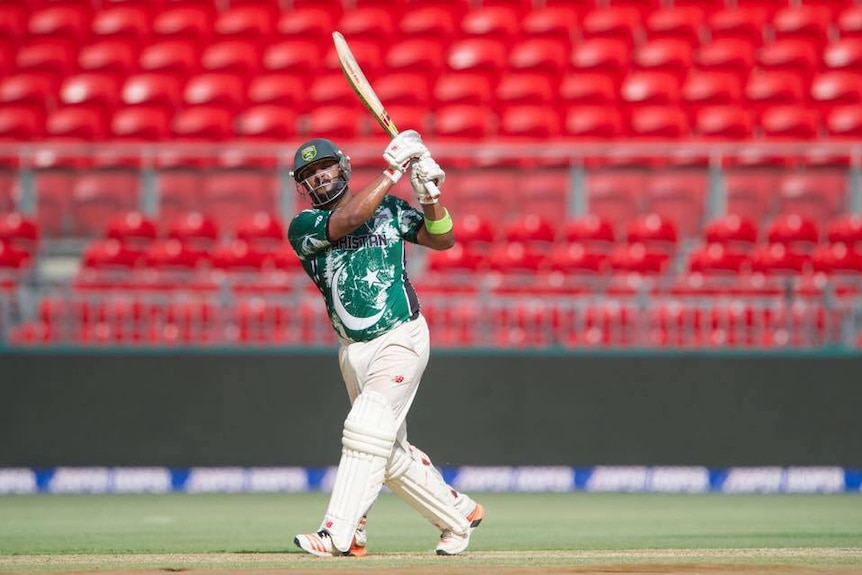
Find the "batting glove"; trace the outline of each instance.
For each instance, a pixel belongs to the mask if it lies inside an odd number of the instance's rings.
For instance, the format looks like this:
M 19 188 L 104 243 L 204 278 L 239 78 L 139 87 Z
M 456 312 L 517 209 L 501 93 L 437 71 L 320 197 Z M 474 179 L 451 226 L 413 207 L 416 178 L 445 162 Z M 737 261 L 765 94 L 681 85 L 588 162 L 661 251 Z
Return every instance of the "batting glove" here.
M 399 171 L 403 173 L 407 168 L 410 161 L 419 158 L 424 155 L 428 155 L 429 151 L 423 142 L 419 133 L 414 130 L 405 130 L 392 139 L 384 151 L 383 157 L 387 162 L 391 170 Z
M 414 193 L 418 201 L 422 204 L 432 204 L 437 203 L 440 195 L 440 188 L 445 179 L 445 172 L 431 156 L 427 155 L 411 164 L 412 168 L 410 178 Z

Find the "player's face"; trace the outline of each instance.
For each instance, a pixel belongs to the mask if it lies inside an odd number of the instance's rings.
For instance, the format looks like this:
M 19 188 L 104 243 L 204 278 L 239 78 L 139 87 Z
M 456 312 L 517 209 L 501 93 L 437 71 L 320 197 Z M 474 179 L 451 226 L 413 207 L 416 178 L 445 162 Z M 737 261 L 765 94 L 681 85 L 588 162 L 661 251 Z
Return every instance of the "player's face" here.
M 303 173 L 304 179 L 300 180 L 302 186 L 316 205 L 324 204 L 332 198 L 340 194 L 343 189 L 345 183 L 338 163 L 335 159 L 329 160 L 327 159 L 309 167 L 310 171 L 307 175 Z

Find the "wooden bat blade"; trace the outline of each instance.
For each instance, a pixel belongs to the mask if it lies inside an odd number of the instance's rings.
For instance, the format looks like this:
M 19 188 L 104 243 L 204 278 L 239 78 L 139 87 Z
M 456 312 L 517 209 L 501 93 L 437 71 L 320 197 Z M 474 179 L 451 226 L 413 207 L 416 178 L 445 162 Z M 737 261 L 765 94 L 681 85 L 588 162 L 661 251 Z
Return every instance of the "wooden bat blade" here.
M 398 130 L 392 121 L 371 85 L 364 74 L 341 32 L 336 31 L 332 33 L 334 43 L 342 70 L 348 82 L 361 101 L 388 135 L 392 137 L 398 134 Z

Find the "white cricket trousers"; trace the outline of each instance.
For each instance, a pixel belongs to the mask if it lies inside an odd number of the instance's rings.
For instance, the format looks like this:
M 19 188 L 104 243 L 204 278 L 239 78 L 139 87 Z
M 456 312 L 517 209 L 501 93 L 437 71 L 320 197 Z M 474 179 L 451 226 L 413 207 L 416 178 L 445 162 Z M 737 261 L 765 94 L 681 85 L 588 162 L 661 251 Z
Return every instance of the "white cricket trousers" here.
M 342 342 L 339 352 L 340 368 L 351 404 L 363 390 L 372 390 L 386 398 L 392 407 L 398 429 L 396 441 L 406 447 L 406 417 L 412 405 L 429 358 L 430 348 L 430 339 L 428 327 L 425 318 L 420 314 L 416 319 L 406 322 L 387 333 L 367 342 Z

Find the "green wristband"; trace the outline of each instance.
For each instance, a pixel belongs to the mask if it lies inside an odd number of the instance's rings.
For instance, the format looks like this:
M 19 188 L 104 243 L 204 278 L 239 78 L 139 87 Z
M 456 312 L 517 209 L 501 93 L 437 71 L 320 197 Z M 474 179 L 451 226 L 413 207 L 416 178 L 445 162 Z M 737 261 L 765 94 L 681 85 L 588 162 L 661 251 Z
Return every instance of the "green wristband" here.
M 444 207 L 444 217 L 438 220 L 430 220 L 425 216 L 425 227 L 430 234 L 437 235 L 441 235 L 450 232 L 453 228 L 453 221 L 447 210 Z

